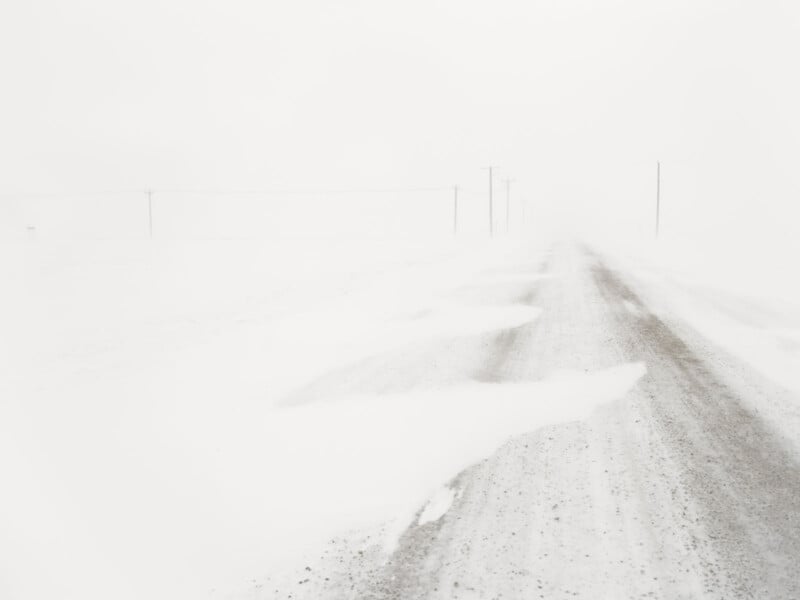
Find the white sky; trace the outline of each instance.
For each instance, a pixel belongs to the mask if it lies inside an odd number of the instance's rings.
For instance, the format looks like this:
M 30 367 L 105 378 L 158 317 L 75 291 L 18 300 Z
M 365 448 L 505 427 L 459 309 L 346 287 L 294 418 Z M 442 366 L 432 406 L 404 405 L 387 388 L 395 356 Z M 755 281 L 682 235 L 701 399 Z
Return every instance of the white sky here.
M 794 172 L 800 161 L 800 86 L 796 69 L 800 51 L 800 5 L 789 1 L 532 1 L 408 0 L 401 2 L 341 0 L 248 1 L 154 0 L 6 0 L 0 8 L 0 132 L 0 192 L 117 190 L 154 188 L 352 188 L 463 185 L 466 193 L 485 194 L 485 164 L 499 164 L 497 195 L 503 197 L 501 177 L 513 176 L 516 196 L 527 200 L 542 222 L 561 212 L 576 227 L 613 227 L 629 232 L 650 231 L 656 159 L 663 161 L 664 230 L 791 232 L 800 185 Z M 78 199 L 50 199 L 32 216 L 29 200 L 1 198 L 5 221 L 69 220 Z M 478 214 L 486 198 L 475 196 L 471 212 Z

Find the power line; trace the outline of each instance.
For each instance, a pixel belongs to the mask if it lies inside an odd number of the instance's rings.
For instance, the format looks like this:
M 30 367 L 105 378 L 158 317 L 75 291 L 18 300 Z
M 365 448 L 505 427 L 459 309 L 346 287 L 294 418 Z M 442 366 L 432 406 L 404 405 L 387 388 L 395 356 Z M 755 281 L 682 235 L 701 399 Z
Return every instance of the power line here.
M 88 196 L 125 195 L 133 195 L 142 193 L 142 189 L 131 189 L 121 190 L 82 190 L 52 191 L 30 191 L 8 192 L 0 193 L 0 198 L 50 198 Z
M 237 189 L 191 188 L 151 188 L 146 190 L 136 189 L 100 190 L 35 191 L 9 192 L 0 193 L 0 198 L 43 197 L 54 197 L 93 196 L 131 194 L 148 193 L 198 195 L 315 195 L 348 194 L 420 193 L 450 191 L 452 187 L 399 187 L 395 188 L 351 188 L 317 189 L 300 188 L 292 189 Z
M 275 189 L 215 189 L 167 188 L 155 190 L 159 193 L 166 194 L 201 195 L 310 195 L 367 194 L 414 193 L 423 193 L 449 191 L 452 187 L 399 187 L 397 188 L 346 188 L 324 189 L 297 188 Z

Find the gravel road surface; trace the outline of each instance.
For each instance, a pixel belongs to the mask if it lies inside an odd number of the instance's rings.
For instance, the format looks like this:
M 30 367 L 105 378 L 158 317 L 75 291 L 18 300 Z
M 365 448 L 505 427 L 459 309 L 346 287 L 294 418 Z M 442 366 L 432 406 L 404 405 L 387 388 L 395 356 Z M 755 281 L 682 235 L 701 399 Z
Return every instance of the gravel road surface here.
M 539 380 L 558 369 L 594 370 L 632 362 L 643 362 L 647 372 L 624 398 L 600 408 L 587 420 L 545 428 L 510 440 L 489 457 L 458 474 L 449 482 L 453 503 L 440 519 L 414 519 L 389 557 L 364 540 L 333 540 L 323 562 L 302 572 L 292 589 L 269 590 L 277 597 L 404 599 L 733 598 L 800 599 L 800 465 L 785 432 L 761 417 L 757 407 L 788 394 L 715 347 L 679 320 L 654 314 L 632 281 L 587 247 L 555 246 L 535 271 L 530 286 L 507 292 L 541 309 L 541 317 L 531 323 L 475 340 L 481 349 L 480 361 L 460 343 L 426 348 L 386 365 L 386 358 L 353 366 L 348 373 L 333 374 L 304 392 L 306 398 L 353 380 L 369 389 L 390 390 L 411 386 L 409 374 L 428 369 L 428 376 L 447 381 L 465 377 L 495 382 Z

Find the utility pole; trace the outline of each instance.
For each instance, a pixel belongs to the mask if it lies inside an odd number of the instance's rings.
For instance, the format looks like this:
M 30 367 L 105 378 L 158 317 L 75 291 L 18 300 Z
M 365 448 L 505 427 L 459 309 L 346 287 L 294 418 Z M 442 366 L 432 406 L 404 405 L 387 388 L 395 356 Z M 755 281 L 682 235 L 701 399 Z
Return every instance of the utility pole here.
M 489 173 L 489 229 L 490 237 L 493 237 L 493 172 L 494 166 L 490 166 L 485 168 Z
M 660 161 L 657 161 L 657 173 L 656 208 L 656 225 L 655 230 L 656 240 L 659 236 L 660 222 Z
M 454 191 L 454 202 L 453 225 L 453 232 L 455 236 L 458 231 L 458 185 L 455 185 L 453 189 Z
M 154 238 L 153 237 L 153 229 L 152 206 L 152 200 L 153 190 L 147 190 L 146 193 L 148 200 L 148 213 L 149 235 L 150 239 Z
M 515 180 L 509 179 L 505 179 L 506 187 L 506 234 L 510 233 L 509 232 L 509 226 L 510 204 L 510 189 L 511 183 Z

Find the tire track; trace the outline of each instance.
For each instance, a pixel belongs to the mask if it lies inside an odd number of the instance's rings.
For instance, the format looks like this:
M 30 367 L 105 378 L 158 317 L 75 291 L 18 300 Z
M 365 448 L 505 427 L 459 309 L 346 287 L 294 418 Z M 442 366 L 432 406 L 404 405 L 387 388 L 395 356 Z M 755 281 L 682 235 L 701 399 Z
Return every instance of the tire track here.
M 610 303 L 624 301 L 637 307 L 639 314 L 616 312 L 619 332 L 627 338 L 630 360 L 647 360 L 649 376 L 641 383 L 648 397 L 654 421 L 661 430 L 664 442 L 682 466 L 682 475 L 701 511 L 703 524 L 712 543 L 725 563 L 730 588 L 727 597 L 746 598 L 800 598 L 800 579 L 796 571 L 796 562 L 800 554 L 800 468 L 779 437 L 758 415 L 747 409 L 739 396 L 709 362 L 700 357 L 659 318 L 648 311 L 637 295 L 601 262 L 597 261 L 592 268 L 595 283 Z M 720 586 L 714 570 L 708 569 L 707 578 L 709 590 Z

